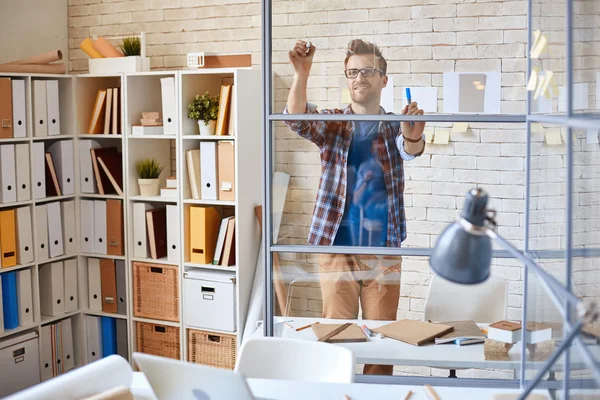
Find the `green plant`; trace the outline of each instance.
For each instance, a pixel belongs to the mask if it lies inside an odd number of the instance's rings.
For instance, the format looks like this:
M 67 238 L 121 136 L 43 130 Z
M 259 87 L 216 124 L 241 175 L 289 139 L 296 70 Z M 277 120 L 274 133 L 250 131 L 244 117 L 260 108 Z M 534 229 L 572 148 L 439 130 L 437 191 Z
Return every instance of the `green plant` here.
M 188 106 L 189 113 L 188 114 L 188 118 L 198 120 L 203 120 L 205 125 L 209 125 L 208 124 L 210 120 L 215 120 L 218 118 L 219 106 L 219 96 L 211 97 L 208 92 L 202 95 L 196 95 L 193 100 Z
M 119 45 L 121 50 L 125 56 L 141 56 L 141 41 L 139 37 L 127 37 L 123 39 L 123 43 Z
M 158 161 L 154 158 L 150 159 L 145 159 L 137 161 L 135 166 L 137 172 L 140 179 L 157 179 L 160 175 L 164 168 L 164 167 L 160 165 Z

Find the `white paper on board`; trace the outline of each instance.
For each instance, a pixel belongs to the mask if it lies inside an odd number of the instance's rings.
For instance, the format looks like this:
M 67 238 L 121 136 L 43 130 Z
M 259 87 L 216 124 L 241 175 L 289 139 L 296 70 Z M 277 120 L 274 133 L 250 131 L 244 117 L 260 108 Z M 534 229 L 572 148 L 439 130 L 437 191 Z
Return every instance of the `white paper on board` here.
M 410 87 L 411 93 L 411 100 L 418 103 L 418 107 L 426 113 L 437 113 L 437 103 L 438 99 L 437 96 L 437 92 L 438 88 L 434 87 Z M 407 104 L 405 93 L 406 87 L 402 87 L 402 110 Z
M 464 114 L 458 111 L 459 87 L 459 76 L 462 74 L 481 74 L 482 72 L 447 72 L 443 74 L 443 113 Z M 484 109 L 483 114 L 501 114 L 501 76 L 499 72 L 485 72 L 486 78 L 485 86 Z
M 577 83 L 573 85 L 573 111 L 582 110 L 587 110 L 589 106 L 589 101 L 588 103 L 589 95 L 589 87 L 588 83 Z M 567 111 L 566 90 L 566 86 L 559 86 L 559 95 L 558 112 L 563 112 L 563 113 Z
M 586 133 L 586 140 L 587 144 L 598 144 L 600 143 L 599 138 L 599 132 L 598 130 L 588 129 Z
M 386 86 L 382 90 L 380 102 L 380 106 L 384 108 L 386 112 L 395 112 L 394 91 L 394 82 L 393 77 L 388 77 L 388 82 Z

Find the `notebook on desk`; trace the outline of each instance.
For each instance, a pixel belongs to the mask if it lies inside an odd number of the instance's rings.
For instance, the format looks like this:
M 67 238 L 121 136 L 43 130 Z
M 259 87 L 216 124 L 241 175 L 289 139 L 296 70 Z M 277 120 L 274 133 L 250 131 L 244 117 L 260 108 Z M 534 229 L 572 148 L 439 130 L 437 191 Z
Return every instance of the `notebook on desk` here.
M 367 338 L 361 328 L 356 324 L 350 324 L 347 328 L 325 341 L 328 343 L 343 343 L 366 342 Z M 314 324 L 311 326 L 318 340 L 319 340 L 344 324 Z
M 453 330 L 453 326 L 413 320 L 404 319 L 371 330 L 374 332 L 380 333 L 384 336 L 417 346 L 424 344 Z
M 454 328 L 452 331 L 441 336 L 435 338 L 435 343 L 438 344 L 455 343 L 459 345 L 464 345 L 482 343 L 485 341 L 486 337 L 481 331 L 474 321 L 452 321 L 448 322 L 441 322 L 441 324 L 451 326 Z

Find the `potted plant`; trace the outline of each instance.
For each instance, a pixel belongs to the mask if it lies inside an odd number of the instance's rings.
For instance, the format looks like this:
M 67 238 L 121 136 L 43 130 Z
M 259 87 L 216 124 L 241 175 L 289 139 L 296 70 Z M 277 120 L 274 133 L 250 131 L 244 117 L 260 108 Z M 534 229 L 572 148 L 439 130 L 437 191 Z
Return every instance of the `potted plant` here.
M 124 38 L 122 43 L 119 46 L 122 52 L 125 57 L 136 56 L 141 56 L 141 41 L 140 37 L 131 36 L 133 37 L 128 37 Z
M 164 168 L 154 157 L 150 159 L 145 159 L 137 161 L 135 166 L 138 174 L 138 183 L 141 196 L 157 196 L 160 192 L 160 181 L 159 177 Z
M 218 116 L 219 106 L 219 96 L 211 97 L 208 92 L 202 95 L 196 95 L 193 100 L 188 106 L 189 111 L 188 118 L 197 120 L 199 125 L 200 135 L 215 135 L 216 121 Z

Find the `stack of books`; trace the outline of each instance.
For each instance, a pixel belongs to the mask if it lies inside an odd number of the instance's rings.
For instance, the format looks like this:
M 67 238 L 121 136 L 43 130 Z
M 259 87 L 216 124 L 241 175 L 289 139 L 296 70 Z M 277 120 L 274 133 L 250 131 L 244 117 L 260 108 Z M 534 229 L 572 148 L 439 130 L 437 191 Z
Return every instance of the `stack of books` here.
M 88 134 L 120 134 L 119 92 L 119 88 L 110 88 L 106 89 L 98 90 L 88 130 Z
M 160 112 L 152 111 L 154 112 L 143 112 L 140 121 L 140 125 L 132 125 L 132 135 L 138 136 L 149 135 L 160 135 L 164 134 L 163 121 L 162 117 Z

